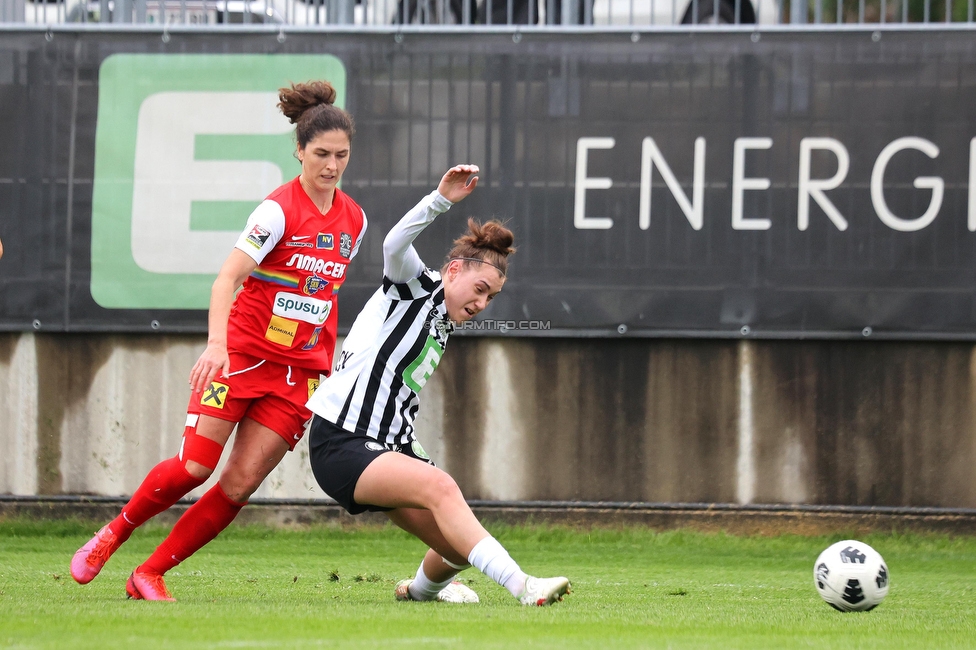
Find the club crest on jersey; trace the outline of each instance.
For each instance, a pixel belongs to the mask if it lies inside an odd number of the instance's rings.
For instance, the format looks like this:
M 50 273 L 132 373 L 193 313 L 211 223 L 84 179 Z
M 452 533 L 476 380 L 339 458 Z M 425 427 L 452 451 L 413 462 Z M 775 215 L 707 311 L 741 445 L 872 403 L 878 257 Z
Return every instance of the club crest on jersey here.
M 316 249 L 333 250 L 334 246 L 334 236 L 330 233 L 318 233 L 316 236 Z
M 319 340 L 322 331 L 322 327 L 320 326 L 314 329 L 310 338 L 306 344 L 302 348 L 303 351 L 307 351 L 313 349 L 317 344 Z
M 424 449 L 420 443 L 416 439 L 410 443 L 411 449 L 414 455 L 420 459 L 425 460 L 430 460 L 430 456 Z
M 425 321 L 425 327 L 429 329 L 429 334 L 442 350 L 446 349 L 447 342 L 449 337 L 455 330 L 453 324 L 446 315 L 446 308 L 444 314 L 440 313 L 437 308 L 433 308 L 429 312 Z
M 302 291 L 307 295 L 313 295 L 324 289 L 329 285 L 329 281 L 315 275 L 307 277 Z
M 256 224 L 247 235 L 246 240 L 249 244 L 260 250 L 267 241 L 270 236 L 270 231 Z
M 352 251 L 352 237 L 349 233 L 341 232 L 340 235 L 340 255 L 344 258 L 349 259 Z

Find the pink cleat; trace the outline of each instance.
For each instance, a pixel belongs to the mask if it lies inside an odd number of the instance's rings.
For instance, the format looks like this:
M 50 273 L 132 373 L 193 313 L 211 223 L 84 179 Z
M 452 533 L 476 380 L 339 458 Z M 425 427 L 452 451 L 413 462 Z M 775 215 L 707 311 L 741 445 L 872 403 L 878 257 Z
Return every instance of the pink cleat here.
M 87 584 L 97 576 L 107 561 L 120 545 L 117 537 L 106 524 L 95 536 L 75 553 L 71 561 L 70 572 L 75 581 L 81 584 Z
M 141 599 L 153 601 L 163 601 L 176 602 L 169 592 L 166 586 L 162 575 L 153 573 L 139 573 L 134 571 L 130 576 L 126 584 L 126 591 L 129 598 L 137 600 Z

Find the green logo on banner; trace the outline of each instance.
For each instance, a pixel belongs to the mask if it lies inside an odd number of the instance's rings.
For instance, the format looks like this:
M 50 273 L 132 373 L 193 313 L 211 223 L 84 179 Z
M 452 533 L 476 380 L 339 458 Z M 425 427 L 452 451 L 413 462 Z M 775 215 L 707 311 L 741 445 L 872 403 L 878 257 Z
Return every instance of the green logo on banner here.
M 108 57 L 100 67 L 92 216 L 91 292 L 95 301 L 105 308 L 206 309 L 215 275 L 233 247 L 250 213 L 266 195 L 301 172 L 294 154 L 293 127 L 277 108 L 278 89 L 291 83 L 325 78 L 337 89 L 339 107 L 345 99 L 346 74 L 341 61 L 332 55 L 185 55 L 121 54 Z

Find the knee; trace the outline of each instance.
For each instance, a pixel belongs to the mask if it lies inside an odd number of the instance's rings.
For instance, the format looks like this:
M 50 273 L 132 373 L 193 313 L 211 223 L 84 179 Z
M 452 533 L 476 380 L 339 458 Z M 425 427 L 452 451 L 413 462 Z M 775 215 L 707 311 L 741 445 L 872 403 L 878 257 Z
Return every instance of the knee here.
M 250 497 L 260 486 L 266 477 L 266 475 L 245 470 L 238 463 L 228 462 L 220 476 L 219 482 L 226 495 L 233 501 L 242 503 L 247 501 Z
M 425 485 L 425 498 L 429 509 L 434 510 L 456 502 L 465 502 L 459 487 L 454 479 L 448 474 L 442 470 L 438 470 Z
M 196 479 L 204 481 L 210 477 L 219 462 L 223 449 L 221 444 L 213 440 L 199 435 L 191 427 L 187 427 L 184 433 L 178 458 L 183 463 L 187 472 Z
M 231 501 L 242 504 L 246 504 L 250 497 L 256 490 L 259 485 L 253 486 L 244 486 L 237 484 L 227 485 L 221 480 L 220 484 L 224 492 Z
M 206 481 L 212 474 L 214 470 L 192 460 L 186 460 L 184 463 L 185 471 L 194 478 L 201 481 Z

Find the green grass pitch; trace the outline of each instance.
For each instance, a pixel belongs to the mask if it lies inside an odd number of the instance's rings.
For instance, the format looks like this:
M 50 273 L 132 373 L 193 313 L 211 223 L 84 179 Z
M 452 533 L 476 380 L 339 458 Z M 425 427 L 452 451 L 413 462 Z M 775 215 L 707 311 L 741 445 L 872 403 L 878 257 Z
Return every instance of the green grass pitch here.
M 99 526 L 93 523 L 0 521 L 0 648 L 383 648 L 388 647 L 527 648 L 904 648 L 976 648 L 976 538 L 907 534 L 868 535 L 861 538 L 882 553 L 890 569 L 891 587 L 887 599 L 873 612 L 840 614 L 818 597 L 812 583 L 813 560 L 830 543 L 846 537 L 739 537 L 682 531 L 657 533 L 638 528 L 581 530 L 548 526 L 488 526 L 529 574 L 570 576 L 574 593 L 551 608 L 522 608 L 507 592 L 471 568 L 461 578 L 481 595 L 481 604 L 397 603 L 391 594 L 396 580 L 413 575 L 425 547 L 394 527 L 279 529 L 237 525 L 167 575 L 167 583 L 179 603 L 136 602 L 125 599 L 124 579 L 162 540 L 167 530 L 154 525 L 138 531 L 89 586 L 76 585 L 67 571 L 71 555 Z

